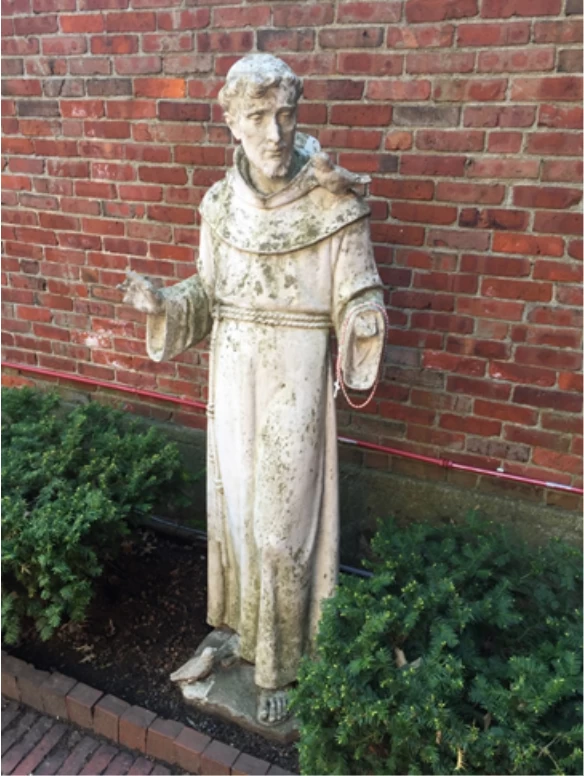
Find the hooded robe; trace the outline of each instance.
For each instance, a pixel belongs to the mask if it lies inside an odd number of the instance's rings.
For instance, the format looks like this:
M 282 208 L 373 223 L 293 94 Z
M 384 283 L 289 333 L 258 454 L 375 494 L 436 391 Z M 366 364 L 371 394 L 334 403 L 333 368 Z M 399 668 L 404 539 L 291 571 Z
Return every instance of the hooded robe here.
M 343 338 L 344 381 L 350 388 L 367 389 L 374 384 L 386 334 L 383 316 L 373 305 L 383 303 L 381 284 L 372 254 L 367 205 L 351 191 L 339 196 L 320 186 L 308 153 L 299 147 L 295 151 L 296 174 L 284 189 L 264 197 L 251 185 L 245 156 L 239 147 L 233 168 L 207 192 L 199 209 L 202 217 L 198 274 L 165 290 L 166 311 L 147 318 L 147 351 L 154 361 L 170 359 L 198 343 L 211 332 L 210 345 L 207 459 L 208 519 L 208 624 L 228 627 L 240 634 L 240 657 L 255 664 L 255 683 L 261 688 L 282 688 L 295 680 L 300 657 L 313 645 L 323 600 L 333 594 L 337 577 L 339 533 L 337 440 L 329 335 L 331 327 Z M 355 305 L 364 305 L 348 327 L 343 325 Z

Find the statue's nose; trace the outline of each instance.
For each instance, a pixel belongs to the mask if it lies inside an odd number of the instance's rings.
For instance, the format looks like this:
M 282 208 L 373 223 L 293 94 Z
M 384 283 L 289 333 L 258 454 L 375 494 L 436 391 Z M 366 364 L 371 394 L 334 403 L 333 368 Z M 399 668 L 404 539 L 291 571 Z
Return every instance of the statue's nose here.
M 281 138 L 281 129 L 275 117 L 269 122 L 267 133 L 268 139 L 274 142 L 278 143 Z

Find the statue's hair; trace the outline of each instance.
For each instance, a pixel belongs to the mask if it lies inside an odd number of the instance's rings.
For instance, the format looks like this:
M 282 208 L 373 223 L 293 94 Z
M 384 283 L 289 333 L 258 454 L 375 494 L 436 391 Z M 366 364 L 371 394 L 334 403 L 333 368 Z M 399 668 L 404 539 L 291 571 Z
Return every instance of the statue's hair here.
M 225 84 L 219 93 L 218 99 L 224 111 L 230 114 L 230 107 L 233 100 L 237 98 L 257 98 L 263 96 L 270 88 L 282 85 L 289 86 L 293 91 L 297 101 L 303 93 L 302 81 L 284 61 L 270 54 L 250 54 L 237 61 L 228 72 Z

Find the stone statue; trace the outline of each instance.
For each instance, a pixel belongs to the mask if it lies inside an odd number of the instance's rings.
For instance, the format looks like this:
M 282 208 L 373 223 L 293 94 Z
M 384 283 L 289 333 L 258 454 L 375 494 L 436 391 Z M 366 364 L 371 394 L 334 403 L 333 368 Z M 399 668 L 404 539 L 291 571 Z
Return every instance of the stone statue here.
M 295 680 L 300 657 L 310 651 L 320 618 L 321 602 L 335 591 L 339 541 L 337 441 L 329 335 L 331 327 L 340 341 L 342 376 L 348 388 L 366 390 L 375 385 L 386 333 L 382 291 L 369 236 L 369 208 L 352 188 L 369 180 L 335 166 L 314 139 L 296 132 L 298 102 L 303 83 L 284 62 L 268 54 L 253 54 L 233 64 L 219 98 L 237 146 L 233 168 L 208 191 L 202 202 L 198 275 L 160 291 L 146 278 L 130 272 L 124 285 L 124 301 L 147 313 L 147 352 L 155 362 L 170 359 L 210 335 L 208 430 L 208 623 L 230 630 L 237 655 L 255 666 L 254 682 L 259 689 L 257 717 L 265 725 L 279 724 L 287 715 L 286 688 Z M 208 648 L 172 676 L 188 684 L 214 671 L 215 650 Z

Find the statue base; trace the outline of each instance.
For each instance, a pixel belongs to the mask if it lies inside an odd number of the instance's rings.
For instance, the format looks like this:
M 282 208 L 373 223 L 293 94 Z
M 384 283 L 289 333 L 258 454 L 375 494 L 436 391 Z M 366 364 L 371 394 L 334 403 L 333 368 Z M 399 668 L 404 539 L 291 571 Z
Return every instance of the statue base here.
M 260 722 L 257 718 L 259 691 L 254 682 L 254 665 L 237 658 L 231 664 L 216 667 L 208 677 L 191 684 L 182 685 L 180 689 L 186 702 L 204 712 L 212 714 L 279 743 L 288 744 L 298 739 L 298 730 L 296 721 L 292 716 L 277 725 L 267 725 Z M 229 631 L 216 629 L 203 640 L 195 652 L 194 657 L 198 656 L 208 647 L 218 649 L 226 644 L 233 634 Z

